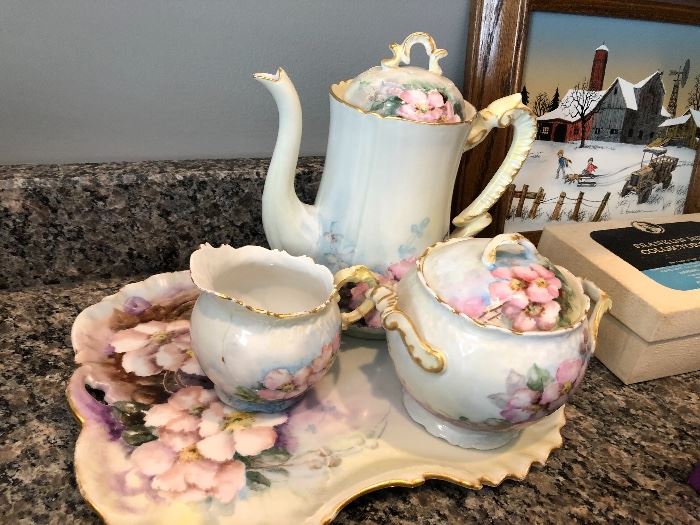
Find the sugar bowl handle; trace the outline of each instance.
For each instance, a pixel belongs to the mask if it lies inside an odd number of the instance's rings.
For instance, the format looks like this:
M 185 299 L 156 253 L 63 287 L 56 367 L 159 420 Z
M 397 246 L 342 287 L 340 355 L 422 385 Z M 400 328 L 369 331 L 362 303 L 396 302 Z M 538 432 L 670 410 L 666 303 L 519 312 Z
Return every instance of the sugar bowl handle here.
M 528 155 L 535 139 L 537 127 L 535 115 L 522 101 L 521 94 L 515 94 L 494 101 L 486 108 L 479 111 L 475 117 L 464 147 L 465 151 L 474 147 L 483 141 L 492 129 L 512 126 L 514 132 L 512 143 L 504 160 L 487 185 L 476 199 L 451 222 L 458 227 L 452 234 L 453 237 L 462 237 L 474 235 L 489 225 L 492 219 L 488 211 L 498 200 L 517 174 Z
M 363 282 L 367 283 L 370 290 L 377 285 L 377 281 L 373 273 L 366 267 L 362 265 L 357 265 L 338 271 L 334 276 L 335 294 L 346 284 Z M 351 311 L 341 313 L 342 324 L 342 328 L 345 329 L 351 324 L 357 321 L 369 313 L 374 307 L 374 302 L 367 297 L 358 307 Z
M 446 364 L 445 357 L 441 351 L 431 345 L 422 338 L 410 317 L 398 307 L 396 294 L 393 290 L 385 286 L 377 286 L 369 294 L 376 305 L 377 310 L 381 313 L 382 324 L 386 330 L 398 332 L 411 358 L 420 368 L 429 373 L 439 373 L 443 371 Z
M 612 306 L 612 300 L 607 294 L 591 281 L 584 279 L 580 279 L 585 294 L 590 298 L 594 305 L 589 314 L 588 320 L 593 352 L 595 351 L 599 327 L 604 314 L 609 311 Z
M 535 245 L 522 235 L 517 233 L 510 233 L 508 234 L 501 234 L 494 237 L 486 246 L 482 254 L 481 260 L 484 265 L 490 268 L 495 264 L 498 248 L 505 245 L 517 245 L 523 248 L 527 255 L 531 257 L 538 252 Z

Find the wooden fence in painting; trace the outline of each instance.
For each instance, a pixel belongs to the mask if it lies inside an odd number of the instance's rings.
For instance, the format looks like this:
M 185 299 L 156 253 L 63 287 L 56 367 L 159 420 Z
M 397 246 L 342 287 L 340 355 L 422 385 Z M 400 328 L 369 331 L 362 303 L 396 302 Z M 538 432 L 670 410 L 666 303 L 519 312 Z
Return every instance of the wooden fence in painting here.
M 596 222 L 600 221 L 604 210 L 607 205 L 611 193 L 607 192 L 601 200 L 591 200 L 585 198 L 585 192 L 579 192 L 576 197 L 568 197 L 566 192 L 561 192 L 558 197 L 547 199 L 543 188 L 541 187 L 536 191 L 529 191 L 529 187 L 526 183 L 520 190 L 517 190 L 515 185 L 511 183 L 506 190 L 504 197 L 509 213 L 513 208 L 514 201 L 516 203 L 515 210 L 513 213 L 513 217 L 534 219 L 537 215 L 537 211 L 542 204 L 556 200 L 555 206 L 549 220 L 559 220 L 566 201 L 574 201 L 574 206 L 570 215 L 571 219 L 579 222 L 582 218 L 581 210 L 582 206 L 593 209 L 597 203 L 597 208 L 590 222 Z M 527 212 L 524 211 L 526 200 L 533 200 L 532 204 Z

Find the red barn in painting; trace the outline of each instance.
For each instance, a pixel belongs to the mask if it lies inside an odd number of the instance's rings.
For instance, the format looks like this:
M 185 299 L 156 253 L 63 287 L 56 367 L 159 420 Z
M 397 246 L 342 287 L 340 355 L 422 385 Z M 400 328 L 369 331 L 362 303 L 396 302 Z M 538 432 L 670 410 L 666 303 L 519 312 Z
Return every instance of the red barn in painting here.
M 571 88 L 562 99 L 559 107 L 538 117 L 538 139 L 565 142 L 580 140 L 581 138 L 593 140 L 644 144 L 656 137 L 658 125 L 670 116 L 662 105 L 665 91 L 659 70 L 653 73 L 641 81 L 633 84 L 621 78 L 616 78 L 606 90 L 601 90 L 603 84 L 609 49 L 604 45 L 595 50 L 588 90 Z

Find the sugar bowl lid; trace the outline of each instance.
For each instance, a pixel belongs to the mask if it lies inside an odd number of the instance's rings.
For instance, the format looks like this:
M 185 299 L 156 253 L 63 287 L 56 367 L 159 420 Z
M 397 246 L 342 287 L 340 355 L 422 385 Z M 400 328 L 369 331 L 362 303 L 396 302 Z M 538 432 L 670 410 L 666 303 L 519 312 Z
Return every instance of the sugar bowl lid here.
M 438 62 L 448 54 L 445 49 L 438 49 L 432 37 L 425 32 L 416 32 L 406 37 L 402 44 L 393 43 L 390 48 L 394 56 L 381 60 L 381 65 L 370 68 L 349 81 L 342 97 L 344 101 L 366 112 L 377 114 L 384 117 L 395 117 L 418 122 L 438 124 L 459 123 L 465 121 L 465 102 L 460 92 L 450 79 L 442 75 L 442 70 Z M 409 66 L 411 46 L 420 43 L 429 55 L 429 69 Z
M 579 280 L 563 268 L 556 267 L 545 257 L 537 252 L 536 247 L 520 234 L 501 234 L 492 239 L 455 239 L 430 247 L 418 261 L 418 272 L 424 283 L 440 302 L 457 313 L 466 316 L 481 325 L 494 326 L 517 333 L 546 332 L 571 328 L 582 320 L 589 304 Z

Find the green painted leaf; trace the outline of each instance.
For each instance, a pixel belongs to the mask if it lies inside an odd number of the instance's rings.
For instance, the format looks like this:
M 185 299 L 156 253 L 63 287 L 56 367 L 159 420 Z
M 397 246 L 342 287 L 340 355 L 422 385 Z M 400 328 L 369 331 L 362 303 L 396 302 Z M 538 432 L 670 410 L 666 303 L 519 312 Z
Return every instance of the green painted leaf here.
M 383 112 L 386 115 L 395 115 L 399 107 L 403 105 L 403 102 L 399 96 L 393 96 L 385 100 Z
M 288 476 L 290 472 L 286 469 L 282 467 L 270 467 L 266 470 L 269 472 L 286 475 Z
M 271 486 L 271 481 L 264 475 L 257 471 L 246 471 L 247 486 L 253 490 L 263 490 Z
M 553 380 L 548 370 L 539 367 L 534 363 L 529 370 L 527 376 L 527 387 L 533 390 L 542 392 L 546 386 Z
M 137 402 L 129 401 L 118 401 L 111 404 L 112 408 L 129 415 L 144 415 L 152 407 L 149 405 Z
M 126 414 L 115 409 L 113 409 L 112 412 L 113 417 L 123 425 L 123 426 L 128 427 L 135 425 L 139 425 L 143 424 L 143 417 L 133 416 Z
M 128 428 L 122 432 L 122 439 L 128 444 L 134 446 L 138 446 L 157 439 L 157 436 L 152 433 L 146 426 L 136 426 L 134 427 Z
M 272 447 L 261 452 L 258 456 L 258 458 L 263 458 L 269 462 L 282 463 L 287 461 L 291 456 L 289 452 L 283 448 L 279 447 Z
M 250 468 L 253 464 L 254 461 L 254 457 L 247 456 L 243 456 L 237 453 L 234 454 L 234 459 L 241 461 L 246 467 L 246 468 Z
M 241 386 L 236 387 L 236 395 L 241 399 L 245 401 L 252 402 L 260 402 L 261 400 L 257 393 L 252 388 Z

